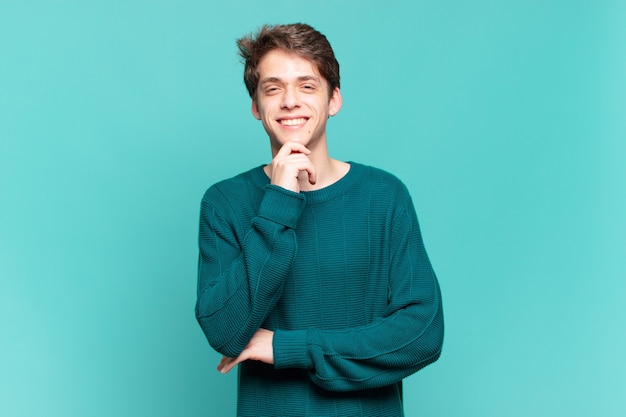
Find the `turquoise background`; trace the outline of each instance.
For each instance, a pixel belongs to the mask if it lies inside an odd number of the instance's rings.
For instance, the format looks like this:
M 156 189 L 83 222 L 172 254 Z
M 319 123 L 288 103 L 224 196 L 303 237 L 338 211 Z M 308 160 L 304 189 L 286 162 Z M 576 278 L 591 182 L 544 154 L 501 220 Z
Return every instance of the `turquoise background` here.
M 194 317 L 199 198 L 211 183 L 270 160 L 269 144 L 259 122 L 252 118 L 233 41 L 263 23 L 308 22 L 328 36 L 342 65 L 343 110 L 328 126 L 331 155 L 382 167 L 402 177 L 413 194 L 429 254 L 441 281 L 446 317 L 446 340 L 441 360 L 405 381 L 406 416 L 626 416 L 626 330 L 623 304 L 626 292 L 626 116 L 626 1 L 317 1 L 313 2 L 271 1 L 0 1 L 0 416 L 234 416 L 236 375 L 221 376 L 214 370 L 220 357 L 209 348 Z

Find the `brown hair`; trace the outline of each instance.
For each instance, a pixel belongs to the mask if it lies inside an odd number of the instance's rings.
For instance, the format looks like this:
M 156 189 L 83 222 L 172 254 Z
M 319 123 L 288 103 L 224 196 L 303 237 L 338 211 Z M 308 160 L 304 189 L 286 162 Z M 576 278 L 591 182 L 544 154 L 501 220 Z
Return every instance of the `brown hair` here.
M 310 26 L 305 24 L 298 23 L 285 25 L 264 25 L 256 33 L 245 36 L 237 40 L 237 45 L 239 49 L 239 54 L 243 59 L 245 65 L 244 70 L 244 81 L 250 97 L 256 98 L 256 92 L 259 80 L 258 65 L 262 57 L 267 53 L 275 49 L 282 49 L 296 54 L 312 62 L 317 68 L 322 76 L 329 84 L 329 98 L 335 89 L 340 86 L 339 64 L 335 57 L 332 47 L 325 36 Z

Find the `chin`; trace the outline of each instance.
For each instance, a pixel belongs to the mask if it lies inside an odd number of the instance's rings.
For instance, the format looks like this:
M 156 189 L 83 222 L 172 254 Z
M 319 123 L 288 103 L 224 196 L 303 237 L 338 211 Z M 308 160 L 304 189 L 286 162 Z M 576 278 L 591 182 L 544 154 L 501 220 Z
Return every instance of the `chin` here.
M 277 142 L 281 144 L 281 146 L 288 142 L 293 142 L 303 144 L 301 145 L 307 146 L 310 142 L 310 138 L 305 138 L 298 136 L 294 137 L 287 137 L 279 138 Z

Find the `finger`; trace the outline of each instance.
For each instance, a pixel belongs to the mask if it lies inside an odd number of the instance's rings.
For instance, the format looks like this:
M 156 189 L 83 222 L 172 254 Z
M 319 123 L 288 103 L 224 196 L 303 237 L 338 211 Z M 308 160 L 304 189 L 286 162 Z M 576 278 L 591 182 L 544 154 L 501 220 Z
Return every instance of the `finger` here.
M 303 153 L 307 155 L 312 152 L 302 144 L 297 142 L 288 142 L 283 145 L 279 151 L 276 156 L 284 156 L 289 155 L 293 153 Z
M 300 176 L 300 173 L 304 174 L 306 171 L 307 178 L 310 184 L 315 184 L 317 176 L 315 167 L 311 161 L 306 155 L 298 154 L 291 154 L 288 158 L 277 162 L 282 164 L 289 165 L 296 170 L 292 171 L 296 176 Z
M 219 364 L 218 365 L 217 370 L 223 374 L 225 374 L 234 366 L 233 364 L 236 360 L 236 358 L 226 357 L 228 356 L 223 356 Z
M 222 356 L 222 357 L 217 367 L 217 370 L 221 372 L 221 371 L 224 367 L 228 361 L 232 360 L 232 358 L 226 356 Z
M 315 184 L 317 176 L 315 167 L 309 158 L 305 155 L 297 155 L 291 154 L 288 161 L 286 158 L 283 162 L 293 164 L 292 166 L 296 169 L 298 173 L 302 173 L 306 172 L 307 177 L 310 184 Z
M 313 185 L 316 183 L 316 172 L 314 168 L 312 167 L 307 169 L 309 183 Z
M 223 374 L 226 374 L 236 366 L 240 363 L 248 359 L 248 354 L 246 350 L 244 350 L 238 357 L 234 358 L 228 358 L 228 356 L 222 365 L 221 361 L 220 363 L 222 367 L 217 369 Z

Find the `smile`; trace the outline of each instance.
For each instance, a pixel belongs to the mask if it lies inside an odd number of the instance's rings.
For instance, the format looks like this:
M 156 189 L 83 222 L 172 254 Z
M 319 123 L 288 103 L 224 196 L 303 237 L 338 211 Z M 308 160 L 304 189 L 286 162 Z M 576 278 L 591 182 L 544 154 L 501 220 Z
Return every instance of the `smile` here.
M 297 118 L 293 119 L 283 119 L 279 120 L 279 123 L 284 126 L 295 126 L 300 125 L 306 123 L 307 119 L 305 118 Z

